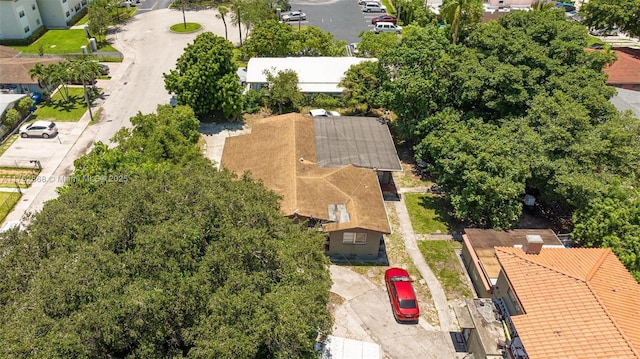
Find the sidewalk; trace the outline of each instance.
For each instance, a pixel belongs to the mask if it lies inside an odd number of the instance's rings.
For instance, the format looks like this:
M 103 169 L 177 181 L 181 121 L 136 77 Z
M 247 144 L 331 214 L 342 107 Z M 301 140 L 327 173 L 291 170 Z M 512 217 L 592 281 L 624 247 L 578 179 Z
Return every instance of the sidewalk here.
M 416 236 L 413 230 L 411 222 L 404 200 L 404 196 L 400 195 L 401 200 L 393 202 L 399 222 L 401 230 L 401 234 L 405 244 L 406 251 L 410 256 L 416 267 L 425 281 L 431 293 L 434 304 L 437 311 L 440 325 L 440 330 L 444 332 L 458 331 L 457 321 L 451 311 L 445 294 L 443 288 L 431 269 L 427 264 L 418 247 Z M 402 194 L 410 191 L 404 188 L 397 189 Z

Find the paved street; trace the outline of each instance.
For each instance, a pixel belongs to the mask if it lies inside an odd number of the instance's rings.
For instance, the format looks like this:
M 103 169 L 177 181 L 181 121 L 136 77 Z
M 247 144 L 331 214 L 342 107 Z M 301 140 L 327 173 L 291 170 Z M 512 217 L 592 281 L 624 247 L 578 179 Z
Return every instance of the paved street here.
M 113 31 L 108 37 L 124 55 L 124 61 L 120 63 L 110 63 L 112 80 L 99 80 L 98 86 L 104 89 L 104 100 L 97 101 L 93 108 L 95 114 L 101 108 L 102 116 L 91 125 L 88 112 L 78 123 L 58 123 L 60 134 L 53 139 L 18 139 L 2 157 L 1 165 L 16 165 L 29 166 L 29 160 L 39 160 L 43 167 L 39 178 L 43 179 L 24 191 L 23 196 L 5 221 L 21 220 L 25 213 L 39 211 L 46 201 L 56 197 L 56 188 L 63 184 L 65 177 L 72 173 L 74 160 L 89 151 L 95 142 L 100 141 L 107 143 L 117 130 L 124 126 L 130 126 L 129 118 L 140 112 L 145 114 L 154 112 L 158 104 L 168 103 L 170 96 L 164 88 L 163 74 L 175 66 L 175 62 L 182 53 L 185 46 L 192 41 L 200 32 L 189 34 L 179 34 L 168 31 L 171 25 L 182 22 L 182 12 L 178 10 L 163 9 L 142 13 Z M 204 27 L 203 31 L 211 31 L 224 37 L 224 26 L 221 20 L 216 19 L 214 10 L 186 11 L 187 21 L 201 23 Z M 237 32 L 229 31 L 229 37 L 232 42 L 239 43 Z

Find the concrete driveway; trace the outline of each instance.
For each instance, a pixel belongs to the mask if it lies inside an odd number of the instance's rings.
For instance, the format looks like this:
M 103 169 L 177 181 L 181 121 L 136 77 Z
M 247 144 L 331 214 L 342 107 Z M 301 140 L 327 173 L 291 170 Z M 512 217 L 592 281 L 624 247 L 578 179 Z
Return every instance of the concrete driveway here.
M 381 347 L 385 358 L 455 358 L 461 355 L 453 352 L 448 333 L 443 332 L 421 319 L 417 325 L 397 323 L 393 316 L 388 296 L 385 287 L 376 285 L 364 276 L 357 273 L 346 267 L 332 265 L 330 269 L 333 282 L 331 291 L 344 299 L 343 303 L 334 309 L 334 325 L 332 335 L 365 341 L 378 343 Z M 420 302 L 420 306 L 426 308 L 428 304 Z

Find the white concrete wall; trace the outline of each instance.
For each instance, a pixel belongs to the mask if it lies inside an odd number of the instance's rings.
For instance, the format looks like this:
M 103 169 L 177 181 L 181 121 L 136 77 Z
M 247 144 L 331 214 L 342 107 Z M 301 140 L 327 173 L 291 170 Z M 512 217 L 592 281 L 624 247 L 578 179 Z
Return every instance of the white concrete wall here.
M 44 25 L 40 15 L 39 7 L 35 0 L 22 0 L 10 1 L 0 1 L 0 39 L 23 39 L 29 37 L 34 31 Z

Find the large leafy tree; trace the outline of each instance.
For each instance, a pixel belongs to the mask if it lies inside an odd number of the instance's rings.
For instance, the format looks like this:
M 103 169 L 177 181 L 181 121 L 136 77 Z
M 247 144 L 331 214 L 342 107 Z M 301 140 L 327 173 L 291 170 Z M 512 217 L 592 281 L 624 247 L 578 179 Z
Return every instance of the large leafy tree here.
M 382 106 L 394 111 L 398 118 L 395 122 L 399 135 L 411 144 L 418 144 L 416 153 L 419 159 L 429 163 L 438 183 L 445 189 L 458 217 L 495 227 L 507 227 L 517 220 L 520 207 L 518 198 L 528 191 L 547 203 L 571 211 L 586 204 L 618 178 L 638 173 L 636 144 L 640 134 L 633 120 L 618 114 L 609 100 L 615 90 L 606 86 L 602 68 L 613 60 L 611 54 L 585 51 L 588 36 L 583 26 L 566 20 L 561 12 L 543 9 L 535 12 L 515 12 L 490 23 L 474 27 L 458 45 L 452 45 L 436 27 L 418 28 L 407 27 L 400 42 L 379 54 L 378 81 L 368 81 L 371 72 L 354 67 L 345 77 L 346 95 L 374 93 Z M 359 89 L 357 85 L 368 86 L 367 90 Z
M 177 60 L 176 68 L 165 74 L 165 88 L 171 93 L 175 93 L 179 104 L 191 106 L 199 119 L 204 120 L 214 118 L 220 120 L 226 120 L 230 118 L 234 118 L 240 114 L 242 106 L 242 88 L 238 82 L 236 71 L 237 67 L 233 62 L 233 45 L 228 41 L 210 32 L 206 32 L 197 36 L 193 43 L 187 46 L 182 56 Z
M 355 111 L 355 113 L 360 113 L 364 114 L 377 105 L 376 89 L 380 87 L 380 81 L 379 77 L 380 67 L 376 61 L 364 61 L 359 64 L 352 65 L 338 85 L 344 88 L 341 95 L 346 105 Z M 389 35 L 396 37 L 395 33 Z M 384 36 L 384 33 L 379 34 Z
M 589 26 L 595 27 L 601 29 L 605 29 L 617 26 L 624 31 L 635 37 L 640 36 L 640 2 L 633 0 L 595 0 L 584 3 L 580 10 L 585 18 L 584 23 Z
M 379 34 L 375 34 L 375 32 L 369 31 L 362 31 L 359 35 L 360 39 L 361 39 L 357 46 L 358 57 L 371 57 L 378 58 L 386 50 L 394 48 L 399 42 L 397 34 L 393 33 L 383 32 Z
M 314 56 L 344 56 L 346 53 L 346 41 L 336 41 L 332 34 L 323 32 L 320 28 L 313 26 L 309 26 L 299 31 L 294 31 L 292 27 L 287 24 L 280 23 L 274 20 L 268 20 L 257 23 L 254 27 L 249 38 L 245 40 L 241 48 L 242 53 L 245 58 L 258 57 Z
M 591 247 L 603 247 L 610 248 L 640 283 L 640 194 L 636 188 L 628 184 L 622 185 L 618 183 L 612 185 L 606 195 L 594 198 L 585 206 L 576 211 L 573 218 L 575 225 L 571 236 L 581 245 Z
M 438 177 L 438 185 L 445 190 L 457 217 L 495 228 L 507 228 L 520 217 L 522 205 L 517 197 L 525 191 L 525 181 L 529 177 L 532 163 L 536 162 L 536 149 L 540 146 L 539 139 L 523 119 L 516 119 L 503 126 L 488 124 L 476 119 L 462 122 L 459 113 L 452 109 L 447 109 L 421 123 L 419 130 L 427 134 L 416 148 L 418 157 L 431 159 L 430 170 Z
M 298 77 L 296 72 L 292 70 L 279 71 L 275 73 L 265 70 L 265 75 L 269 85 L 267 92 L 268 101 L 272 111 L 282 114 L 283 113 L 297 110 L 301 104 L 304 98 L 298 87 Z
M 291 26 L 272 20 L 266 20 L 255 25 L 250 37 L 244 41 L 241 47 L 241 52 L 245 58 L 258 57 L 285 57 L 290 55 L 289 45 L 296 35 Z
M 459 36 L 467 34 L 469 30 L 479 23 L 484 13 L 483 5 L 481 0 L 444 0 L 440 8 L 440 13 L 442 17 L 448 25 L 452 41 L 455 45 L 458 41 Z
M 450 43 L 442 32 L 434 26 L 429 26 L 425 28 L 408 27 L 404 30 L 402 39 L 396 47 L 382 53 L 379 58 L 381 87 L 376 90 L 382 105 L 398 114 L 397 125 L 400 135 L 406 139 L 414 139 L 414 132 L 418 124 L 423 120 L 438 111 L 450 95 L 448 74 L 450 69 L 452 59 L 449 53 Z
M 98 41 L 105 39 L 107 32 L 109 26 L 112 20 L 112 16 L 110 10 L 110 2 L 107 0 L 96 0 L 89 3 L 88 8 L 88 13 L 87 13 L 89 21 L 88 22 L 89 31 L 95 36 Z
M 1 240 L 0 283 L 0 357 L 179 357 L 253 358 L 314 357 L 312 349 L 318 331 L 328 331 L 331 325 L 327 307 L 330 284 L 326 258 L 321 251 L 322 235 L 290 221 L 279 213 L 277 196 L 246 176 L 239 178 L 229 172 L 216 170 L 193 145 L 197 122 L 188 108 L 162 106 L 157 116 L 137 115 L 134 129 L 118 136 L 119 146 L 111 150 L 101 146 L 92 151 L 89 160 L 79 160 L 84 181 L 102 181 L 89 192 L 83 182 L 69 181 L 58 198 L 47 203 L 41 212 L 33 217 L 27 232 L 6 232 Z M 158 145 L 160 133 L 170 138 Z M 120 172 L 115 172 L 116 163 L 122 163 Z

